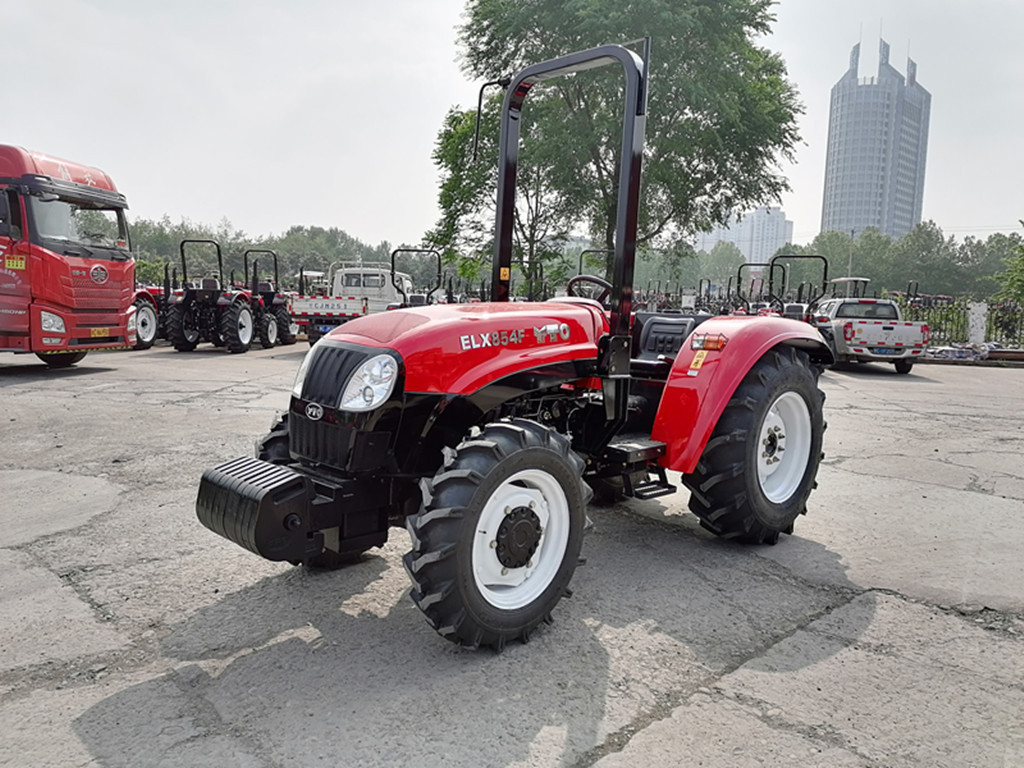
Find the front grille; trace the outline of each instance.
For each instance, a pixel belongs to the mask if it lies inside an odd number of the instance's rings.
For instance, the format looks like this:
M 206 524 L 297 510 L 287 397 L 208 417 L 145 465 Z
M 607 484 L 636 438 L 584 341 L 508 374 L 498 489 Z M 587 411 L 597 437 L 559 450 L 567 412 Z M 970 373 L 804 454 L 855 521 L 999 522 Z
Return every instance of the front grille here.
M 319 341 L 313 350 L 313 356 L 305 380 L 302 393 L 303 400 L 316 402 L 331 408 L 336 405 L 341 394 L 341 389 L 354 369 L 368 357 L 367 352 L 331 343 L 327 341 Z
M 298 413 L 293 412 L 289 420 L 290 452 L 304 460 L 342 469 L 347 465 L 352 440 L 355 430 L 349 426 L 342 426 L 321 420 L 313 421 Z

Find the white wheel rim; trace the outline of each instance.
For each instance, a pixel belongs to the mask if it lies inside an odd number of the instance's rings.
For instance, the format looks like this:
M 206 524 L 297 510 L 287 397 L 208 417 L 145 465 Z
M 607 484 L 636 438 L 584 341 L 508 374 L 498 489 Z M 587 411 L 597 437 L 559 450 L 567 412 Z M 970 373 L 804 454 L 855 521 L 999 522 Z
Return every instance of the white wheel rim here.
M 267 321 L 267 338 L 271 345 L 277 344 L 278 330 L 276 318 L 269 317 Z
M 240 344 L 247 345 L 251 342 L 253 329 L 252 314 L 248 308 L 244 307 L 239 312 L 237 325 L 238 337 Z
M 137 338 L 139 342 L 146 343 L 151 341 L 155 338 L 156 330 L 156 316 L 152 307 L 147 304 L 143 304 L 138 307 L 136 315 L 136 322 Z
M 534 602 L 551 584 L 560 568 L 566 551 L 569 535 L 569 506 L 564 490 L 553 476 L 541 470 L 530 469 L 519 472 L 506 479 L 492 494 L 480 514 L 472 547 L 472 567 L 475 583 L 483 598 L 494 607 L 505 610 L 515 610 Z M 536 550 L 527 564 L 517 568 L 506 568 L 496 554 L 496 538 L 507 511 L 524 507 L 531 509 L 540 522 L 541 532 Z
M 805 400 L 797 392 L 785 392 L 774 401 L 768 410 L 759 430 L 756 459 L 759 485 L 766 498 L 773 503 L 784 503 L 796 492 L 803 479 L 810 455 L 812 431 L 810 413 Z

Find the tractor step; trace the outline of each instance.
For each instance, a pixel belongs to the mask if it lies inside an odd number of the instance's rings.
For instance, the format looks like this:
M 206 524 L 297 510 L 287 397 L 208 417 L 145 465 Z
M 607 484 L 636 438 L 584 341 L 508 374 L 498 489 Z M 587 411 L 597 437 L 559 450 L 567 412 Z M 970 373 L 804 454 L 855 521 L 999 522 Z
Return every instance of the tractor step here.
M 642 500 L 647 500 L 671 494 L 677 492 L 677 487 L 665 481 L 653 477 L 646 482 L 633 486 L 632 491 L 632 497 Z
M 665 454 L 666 446 L 663 442 L 653 440 L 640 436 L 633 437 L 624 435 L 619 442 L 609 444 L 605 451 L 605 457 L 608 462 L 626 465 L 644 464 L 656 460 Z

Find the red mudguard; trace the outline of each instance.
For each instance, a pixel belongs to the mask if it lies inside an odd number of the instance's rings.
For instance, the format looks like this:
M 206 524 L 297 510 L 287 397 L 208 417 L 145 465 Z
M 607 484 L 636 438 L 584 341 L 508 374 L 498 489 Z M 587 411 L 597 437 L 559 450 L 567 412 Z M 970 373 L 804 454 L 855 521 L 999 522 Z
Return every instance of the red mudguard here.
M 700 354 L 691 348 L 689 339 L 675 359 L 662 395 L 652 432 L 652 439 L 666 443 L 667 449 L 660 463 L 667 468 L 684 473 L 693 471 L 716 424 L 737 387 L 759 358 L 770 349 L 781 344 L 796 346 L 806 351 L 814 362 L 831 362 L 831 354 L 817 330 L 805 323 L 785 318 L 724 316 L 709 319 L 700 324 L 691 337 L 723 335 L 727 340 L 723 350 L 708 350 Z

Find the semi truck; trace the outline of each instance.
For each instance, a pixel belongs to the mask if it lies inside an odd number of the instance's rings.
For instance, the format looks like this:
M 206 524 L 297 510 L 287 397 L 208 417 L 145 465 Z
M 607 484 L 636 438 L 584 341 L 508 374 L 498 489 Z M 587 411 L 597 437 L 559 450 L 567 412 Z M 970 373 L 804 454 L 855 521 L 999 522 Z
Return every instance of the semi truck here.
M 136 343 L 134 267 L 126 215 L 127 201 L 104 171 L 10 145 L 0 145 L 0 351 L 35 354 L 51 368 L 65 368 L 80 362 L 90 350 L 128 349 Z

